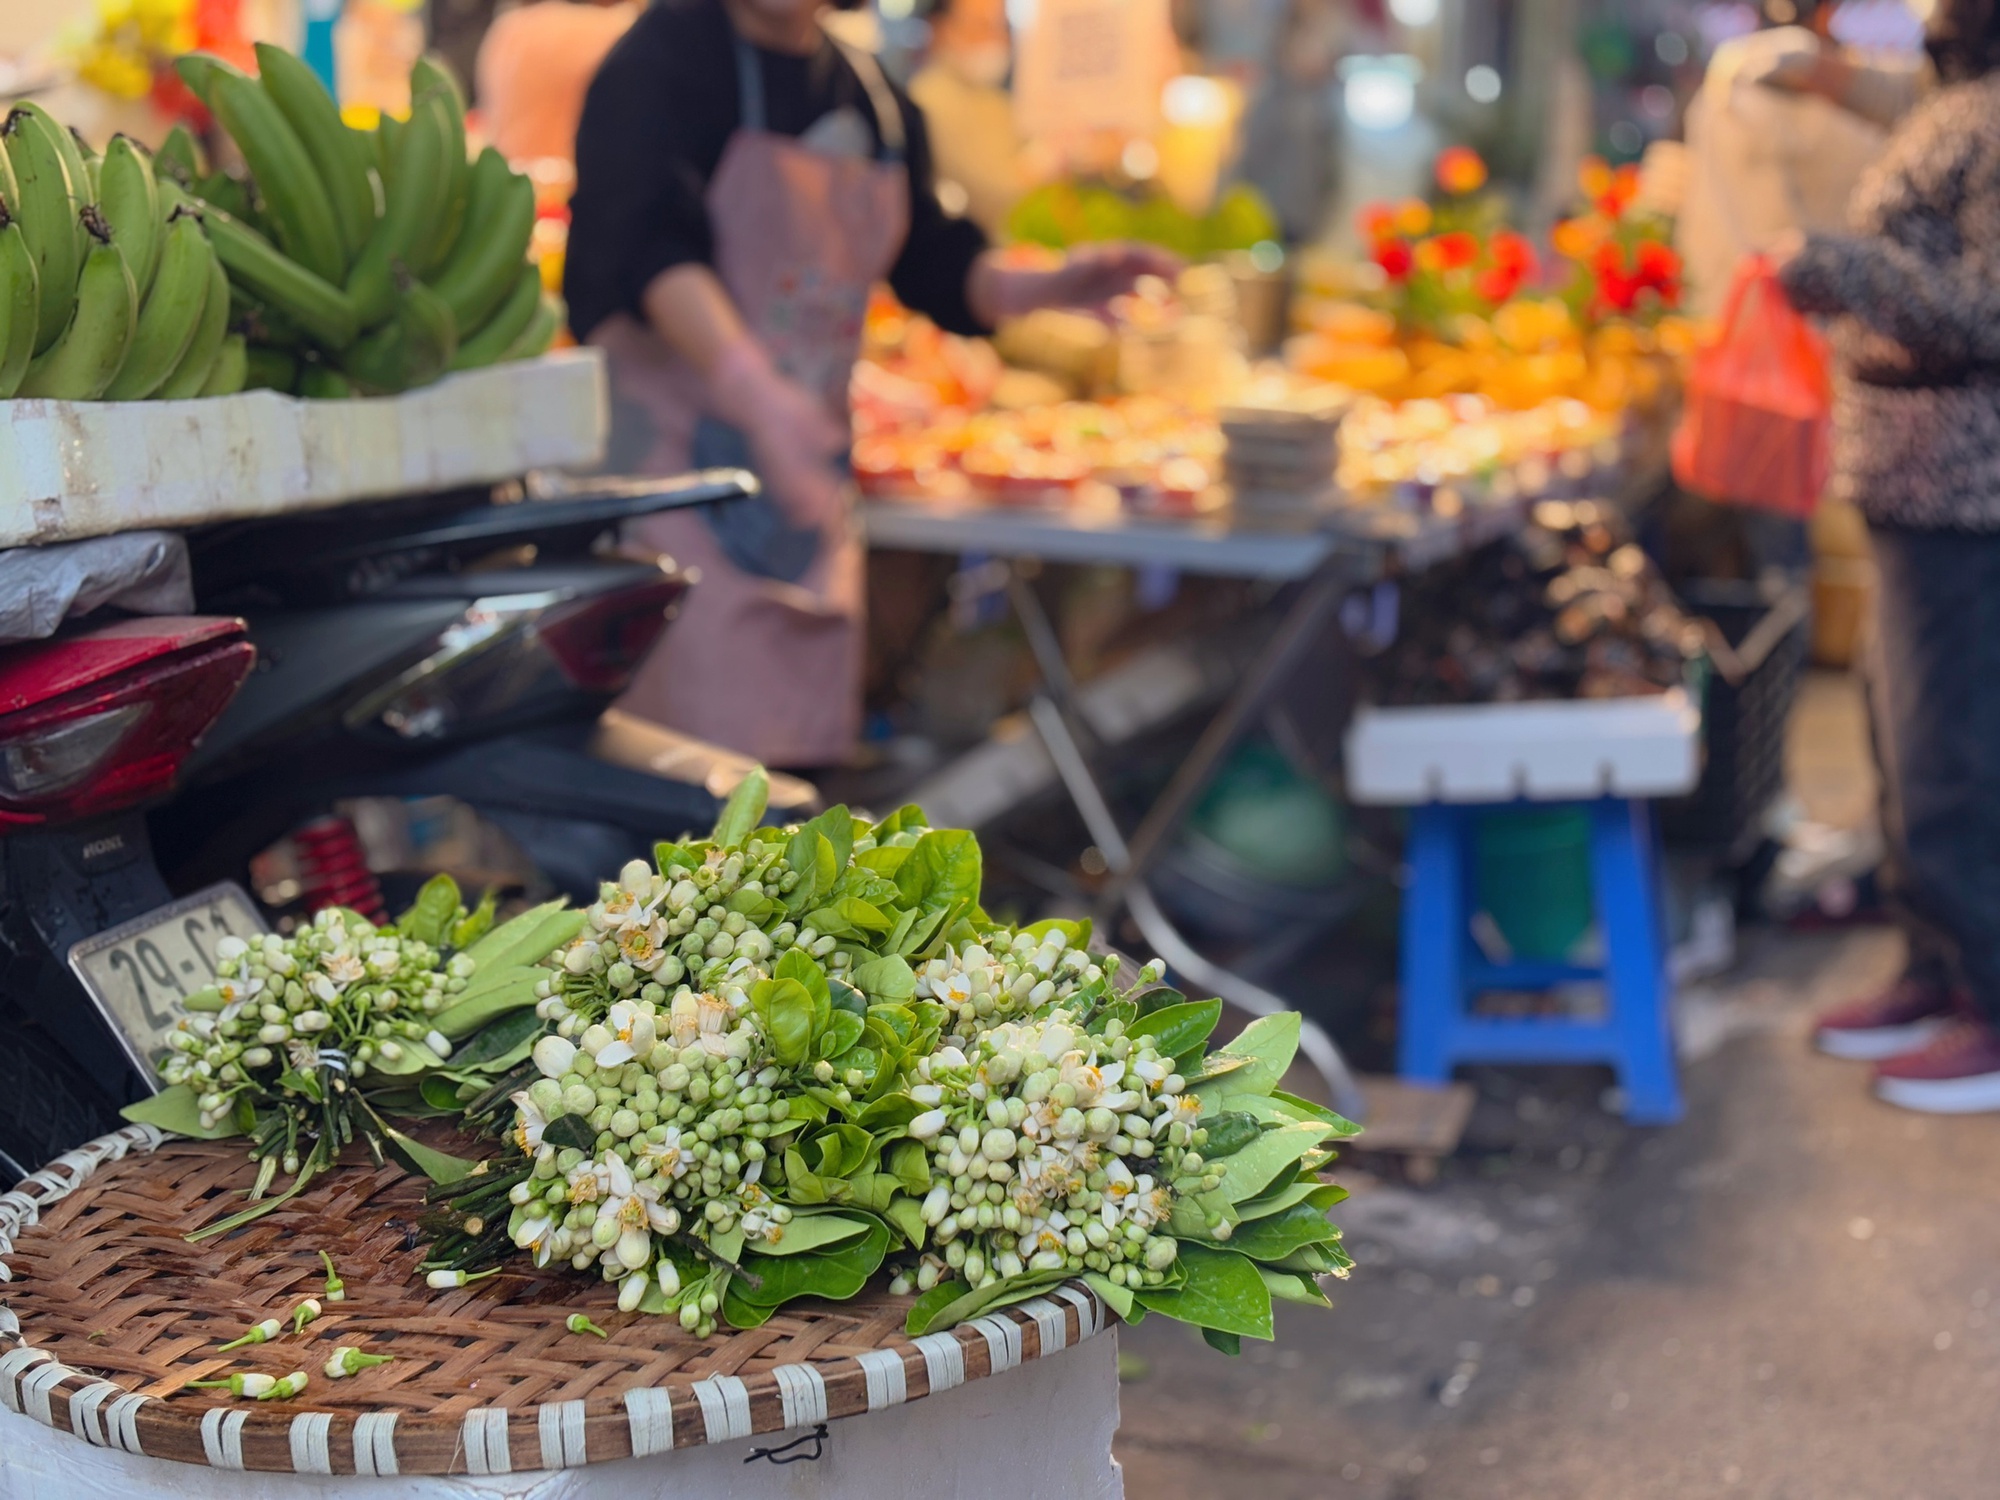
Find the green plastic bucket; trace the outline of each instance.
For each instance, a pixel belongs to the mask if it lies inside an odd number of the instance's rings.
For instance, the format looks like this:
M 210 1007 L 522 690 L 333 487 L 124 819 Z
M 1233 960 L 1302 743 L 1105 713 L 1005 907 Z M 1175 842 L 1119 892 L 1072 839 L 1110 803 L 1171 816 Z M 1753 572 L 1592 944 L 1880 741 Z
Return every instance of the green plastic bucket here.
M 1480 818 L 1477 833 L 1477 883 L 1480 906 L 1492 918 L 1517 959 L 1556 960 L 1566 957 L 1591 926 L 1594 910 L 1588 813 L 1577 807 L 1527 808 L 1489 812 Z

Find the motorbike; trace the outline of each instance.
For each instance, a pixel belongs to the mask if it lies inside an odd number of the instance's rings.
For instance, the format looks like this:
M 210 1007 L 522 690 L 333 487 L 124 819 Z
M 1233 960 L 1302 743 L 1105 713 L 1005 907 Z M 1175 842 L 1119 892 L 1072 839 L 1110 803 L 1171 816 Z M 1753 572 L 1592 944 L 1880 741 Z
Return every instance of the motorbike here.
M 200 618 L 126 620 L 0 651 L 0 1186 L 117 1123 L 117 1108 L 153 1090 L 151 1062 L 178 1018 L 177 1001 L 212 978 L 215 941 L 266 929 L 266 914 L 240 884 L 257 852 L 291 835 L 309 867 L 311 901 L 386 914 L 383 892 L 338 804 L 364 798 L 456 797 L 512 835 L 552 889 L 589 900 L 604 872 L 650 852 L 654 840 L 712 822 L 721 804 L 707 782 L 604 759 L 599 717 L 655 643 L 694 578 L 667 565 L 604 553 L 601 543 L 622 521 L 663 509 L 724 503 L 752 492 L 755 480 L 734 470 L 670 480 L 609 481 L 465 491 L 206 528 L 188 537 Z
M 249 675 L 256 652 L 240 619 L 158 616 L 65 630 L 54 638 L 0 649 L 0 1182 L 11 1183 L 52 1156 L 116 1125 L 115 1109 L 151 1091 L 148 1049 L 163 1042 L 179 1014 L 173 1002 L 213 978 L 216 941 L 261 928 L 261 920 L 239 889 L 211 889 L 177 901 L 154 861 L 145 808 L 168 794 L 182 765 Z

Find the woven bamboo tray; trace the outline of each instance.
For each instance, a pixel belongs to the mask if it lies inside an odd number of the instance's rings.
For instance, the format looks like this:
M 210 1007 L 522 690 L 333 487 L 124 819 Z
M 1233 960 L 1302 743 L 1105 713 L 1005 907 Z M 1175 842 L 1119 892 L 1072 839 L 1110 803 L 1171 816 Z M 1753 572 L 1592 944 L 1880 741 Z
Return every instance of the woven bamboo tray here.
M 772 1433 L 885 1408 L 1015 1367 L 1096 1335 L 1109 1319 L 1103 1304 L 1079 1285 L 921 1339 L 902 1334 L 908 1300 L 872 1290 L 851 1303 L 794 1303 L 761 1328 L 696 1339 L 671 1318 L 619 1314 L 613 1287 L 570 1273 L 516 1268 L 458 1291 L 431 1292 L 416 1272 L 422 1183 L 393 1167 L 341 1166 L 287 1206 L 233 1235 L 191 1246 L 183 1235 L 236 1206 L 253 1173 L 240 1144 L 188 1142 L 136 1125 L 69 1154 L 0 1198 L 0 1404 L 98 1446 L 218 1468 L 325 1474 L 492 1474 L 563 1468 Z M 299 1335 L 219 1356 L 217 1344 L 323 1290 L 322 1248 L 334 1257 L 348 1294 Z M 310 1372 L 312 1385 L 297 1402 L 258 1404 L 184 1386 L 244 1369 Z M 396 1355 L 395 1361 L 334 1383 L 319 1368 L 340 1343 Z M 609 1340 L 567 1333 L 565 1317 L 581 1309 L 608 1331 Z

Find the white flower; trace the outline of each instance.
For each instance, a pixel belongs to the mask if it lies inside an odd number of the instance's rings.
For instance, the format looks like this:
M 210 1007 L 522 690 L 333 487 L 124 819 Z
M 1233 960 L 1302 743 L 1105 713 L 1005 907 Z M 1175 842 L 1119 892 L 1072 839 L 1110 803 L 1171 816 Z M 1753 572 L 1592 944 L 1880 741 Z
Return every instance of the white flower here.
M 227 1007 L 243 1005 L 253 1000 L 262 993 L 266 983 L 260 978 L 238 979 L 223 978 L 217 980 L 214 986 Z
M 677 1266 L 671 1258 L 663 1255 L 660 1259 L 656 1268 L 656 1276 L 662 1293 L 668 1297 L 672 1297 L 680 1290 L 681 1282 Z
M 529 1217 L 514 1232 L 513 1241 L 517 1248 L 531 1252 L 537 1267 L 545 1267 L 552 1257 L 553 1243 L 557 1227 L 555 1221 L 543 1211 Z
M 546 1078 L 559 1079 L 570 1071 L 573 1065 L 577 1050 L 573 1043 L 561 1037 L 550 1035 L 542 1038 L 535 1044 L 532 1055 L 536 1067 Z
M 655 878 L 655 870 L 645 860 L 635 859 L 626 863 L 621 870 L 619 879 L 621 890 L 635 897 L 650 894 Z
M 331 1003 L 338 999 L 339 992 L 332 980 L 325 973 L 315 973 L 310 978 L 307 985 L 309 992 L 317 999 L 324 1003 Z
M 1060 1072 L 1061 1081 L 1074 1089 L 1076 1108 L 1087 1109 L 1101 1103 L 1110 1106 L 1106 1095 L 1122 1081 L 1126 1068 L 1125 1062 L 1115 1060 L 1098 1065 L 1086 1063 L 1082 1053 L 1072 1052 L 1062 1056 Z
M 620 1310 L 626 1312 L 636 1311 L 650 1286 L 651 1278 L 643 1268 L 626 1275 L 621 1282 L 618 1303 Z
M 932 1108 L 940 1104 L 942 1099 L 942 1090 L 940 1086 L 932 1084 L 923 1084 L 910 1087 L 909 1092 L 912 1101 L 926 1108 Z
M 920 1141 L 926 1141 L 936 1138 L 942 1131 L 947 1121 L 946 1113 L 943 1109 L 933 1108 L 922 1113 L 912 1119 L 907 1128 L 910 1138 Z
M 242 958 L 249 950 L 249 946 L 244 939 L 231 935 L 218 940 L 215 951 L 218 961 L 228 961 Z
M 321 970 L 335 986 L 342 989 L 364 978 L 367 971 L 362 961 L 350 951 L 342 949 L 329 954 L 321 963 Z
M 656 1176 L 676 1180 L 688 1172 L 690 1163 L 682 1145 L 682 1137 L 678 1127 L 668 1126 L 662 1140 L 657 1143 L 641 1137 L 637 1153 L 643 1158 L 653 1162 Z
M 643 1271 L 653 1260 L 652 1233 L 670 1234 L 679 1228 L 679 1212 L 661 1202 L 662 1187 L 656 1178 L 637 1182 L 622 1159 L 608 1152 L 603 1161 L 608 1191 L 597 1210 L 597 1224 L 615 1223 L 619 1232 L 612 1252 L 628 1271 Z
M 523 1155 L 533 1155 L 541 1148 L 548 1119 L 535 1104 L 528 1092 L 522 1091 L 510 1096 L 517 1110 L 517 1119 L 513 1135 L 514 1142 Z
M 595 1062 L 600 1069 L 615 1068 L 651 1052 L 657 1040 L 652 1006 L 643 1006 L 621 1001 L 611 1006 L 606 1023 L 613 1039 L 596 1053 Z
M 650 973 L 657 972 L 668 955 L 668 950 L 664 944 L 665 932 L 664 924 L 647 922 L 641 912 L 638 920 L 621 927 L 618 938 L 618 946 L 621 957 L 639 971 Z

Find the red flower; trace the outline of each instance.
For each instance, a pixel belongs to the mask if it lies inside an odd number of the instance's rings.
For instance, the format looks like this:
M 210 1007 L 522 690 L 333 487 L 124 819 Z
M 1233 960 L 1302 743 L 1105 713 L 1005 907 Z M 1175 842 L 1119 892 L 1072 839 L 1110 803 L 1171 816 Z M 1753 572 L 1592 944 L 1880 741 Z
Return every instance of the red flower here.
M 1439 262 L 1445 269 L 1461 269 L 1472 265 L 1479 256 L 1479 243 L 1475 235 L 1462 231 L 1453 231 L 1438 236 L 1432 241 Z
M 1636 250 L 1635 261 L 1636 274 L 1641 284 L 1654 289 L 1663 289 L 1678 282 L 1681 271 L 1680 257 L 1671 247 L 1662 242 L 1649 240 L 1640 242 Z
M 1441 189 L 1449 195 L 1462 197 L 1479 190 L 1488 181 L 1488 169 L 1478 153 L 1465 146 L 1453 146 L 1440 153 L 1435 164 L 1436 179 Z
M 1497 265 L 1479 273 L 1475 280 L 1474 289 L 1478 296 L 1485 301 L 1496 305 L 1504 303 L 1511 299 L 1520 286 L 1522 277 L 1518 271 Z
M 1402 281 L 1408 277 L 1413 267 L 1413 257 L 1410 247 L 1406 242 L 1396 239 L 1387 239 L 1378 242 L 1373 249 L 1373 260 L 1392 281 Z
M 1525 236 L 1513 231 L 1503 230 L 1495 235 L 1490 246 L 1490 256 L 1493 267 L 1515 275 L 1518 280 L 1533 275 L 1537 267 L 1537 259 L 1533 246 Z
M 1392 238 L 1395 232 L 1396 214 L 1394 206 L 1384 203 L 1373 203 L 1360 210 L 1358 221 L 1362 236 L 1372 244 L 1378 244 Z

